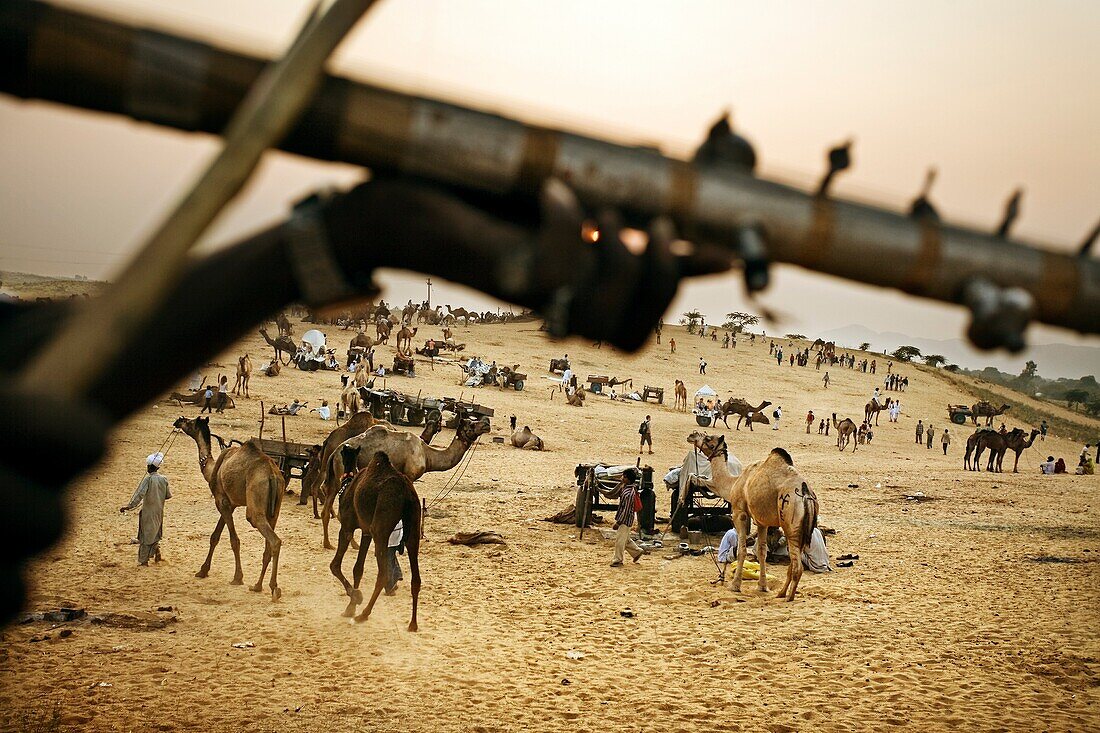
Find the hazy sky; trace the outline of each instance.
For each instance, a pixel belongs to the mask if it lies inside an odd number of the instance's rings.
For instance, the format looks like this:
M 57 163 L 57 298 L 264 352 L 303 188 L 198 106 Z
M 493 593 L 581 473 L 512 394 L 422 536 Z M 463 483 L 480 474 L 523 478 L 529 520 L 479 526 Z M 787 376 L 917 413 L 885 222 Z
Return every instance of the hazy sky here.
M 511 114 L 532 122 L 565 125 L 627 141 L 656 144 L 669 153 L 687 155 L 720 110 L 733 108 L 736 127 L 755 143 L 762 175 L 811 186 L 823 168 L 824 150 L 849 136 L 855 137 L 854 166 L 835 190 L 902 209 L 914 195 L 930 163 L 941 169 L 933 198 L 947 219 L 993 228 L 1008 194 L 1018 184 L 1027 189 L 1016 233 L 1063 249 L 1075 246 L 1100 215 L 1100 2 L 1007 0 L 997 2 L 845 0 L 826 2 L 705 2 L 478 0 L 384 0 L 347 41 L 333 64 L 336 71 L 362 79 Z M 119 267 L 217 148 L 211 139 L 165 131 L 116 118 L 0 99 L 0 269 L 106 277 Z M 966 317 L 961 310 L 783 267 L 763 301 L 787 317 L 769 330 L 809 333 L 852 323 L 936 338 L 960 336 Z M 310 3 L 300 0 L 81 0 L 61 4 L 193 34 L 260 53 L 275 54 L 289 41 Z M 270 153 L 245 195 L 222 217 L 208 241 L 223 242 L 283 216 L 292 200 L 322 185 L 354 183 L 359 170 Z M 726 311 L 747 309 L 737 275 L 697 282 L 683 289 L 674 312 L 696 306 L 715 321 Z M 422 277 L 388 273 L 389 301 L 423 297 Z M 438 301 L 489 307 L 485 298 L 442 286 L 435 289 Z M 1099 343 L 1053 329 L 1032 328 L 1033 342 Z

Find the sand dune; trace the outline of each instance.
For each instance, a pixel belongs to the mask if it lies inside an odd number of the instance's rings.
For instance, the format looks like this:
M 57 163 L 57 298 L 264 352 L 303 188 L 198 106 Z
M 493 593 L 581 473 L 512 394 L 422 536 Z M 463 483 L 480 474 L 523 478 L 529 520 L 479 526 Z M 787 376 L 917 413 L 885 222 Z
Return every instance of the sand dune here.
M 727 350 L 671 327 L 679 352 L 655 344 L 634 357 L 575 341 L 550 343 L 534 324 L 459 328 L 468 353 L 523 367 L 530 375 L 525 392 L 462 389 L 456 366 L 420 364 L 417 379 L 389 379 L 389 386 L 415 393 L 471 397 L 497 409 L 492 435 L 506 435 L 510 413 L 545 438 L 550 451 L 536 454 L 481 440 L 461 481 L 429 514 L 422 554 L 421 633 L 406 633 L 410 599 L 406 582 L 361 626 L 340 617 L 345 601 L 321 545 L 320 522 L 288 495 L 277 528 L 283 540 L 280 602 L 230 584 L 233 557 L 224 537 L 208 579 L 194 579 L 217 517 L 189 438 L 179 438 L 164 467 L 176 497 L 168 504 L 162 565 L 135 568 L 135 517 L 117 514 L 144 472 L 142 458 L 164 439 L 175 416 L 197 412 L 163 403 L 147 407 L 117 430 L 111 455 L 70 492 L 70 536 L 33 566 L 33 609 L 72 604 L 94 611 L 145 612 L 171 605 L 180 622 L 146 631 L 75 622 L 67 639 L 45 622 L 9 627 L 0 646 L 0 707 L 5 730 L 423 730 L 427 731 L 606 730 L 700 731 L 720 728 L 769 730 L 1085 730 L 1100 720 L 1100 571 L 1100 481 L 1095 477 L 1039 477 L 1035 466 L 1049 452 L 1075 464 L 1079 446 L 1055 436 L 1023 454 L 1020 475 L 963 472 L 963 428 L 948 455 L 914 445 L 913 426 L 919 417 L 940 431 L 947 423 L 944 405 L 971 399 L 928 369 L 904 366 L 911 380 L 899 425 L 880 424 L 873 444 L 840 456 L 831 437 L 803 432 L 806 409 L 857 419 L 879 377 L 831 367 L 832 385 L 823 391 L 815 368 L 776 367 L 765 345 Z M 536 521 L 573 501 L 572 467 L 591 460 L 634 461 L 639 420 L 653 414 L 656 455 L 646 458 L 660 473 L 682 459 L 695 420 L 671 409 L 671 385 L 678 378 L 750 400 L 768 399 L 785 409 L 780 430 L 724 430 L 734 454 L 748 463 L 778 444 L 788 449 L 821 498 L 822 523 L 837 529 L 829 551 L 859 554 L 855 567 L 803 578 L 798 601 L 787 605 L 747 584 L 742 595 L 709 584 L 716 572 L 709 557 L 670 558 L 662 551 L 621 569 L 608 568 L 612 547 L 599 534 Z M 620 403 L 593 396 L 583 409 L 567 407 L 544 377 L 548 359 L 566 352 L 578 374 L 601 373 L 666 387 L 670 400 L 663 406 Z M 241 439 L 255 434 L 260 403 L 337 398 L 338 375 L 285 370 L 278 378 L 252 377 L 253 399 L 211 421 L 215 433 Z M 256 363 L 271 353 L 257 336 L 248 336 L 204 371 L 212 380 L 246 350 Z M 262 542 L 238 511 L 246 585 L 258 574 Z M 443 541 L 457 530 L 500 530 L 507 546 L 457 547 Z M 311 415 L 286 419 L 291 440 L 319 441 L 333 425 Z M 452 476 L 431 473 L 417 487 L 431 501 Z M 324 328 L 341 352 L 352 333 Z M 706 377 L 696 374 L 701 353 L 710 363 Z M 917 503 L 903 498 L 917 490 L 933 500 Z M 668 494 L 658 485 L 658 507 L 667 508 Z M 1042 555 L 1074 562 L 1035 562 Z

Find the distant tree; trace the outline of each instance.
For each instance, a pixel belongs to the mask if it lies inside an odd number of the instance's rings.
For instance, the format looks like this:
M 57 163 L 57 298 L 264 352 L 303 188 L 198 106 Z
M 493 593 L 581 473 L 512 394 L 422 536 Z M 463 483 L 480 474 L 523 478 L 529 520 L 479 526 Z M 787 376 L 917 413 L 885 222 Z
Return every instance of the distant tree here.
M 944 370 L 952 373 L 956 373 L 960 372 L 960 367 L 956 364 L 949 364 L 944 366 Z
M 1095 390 L 1100 389 L 1100 383 L 1098 383 L 1096 377 L 1092 375 L 1085 375 L 1079 381 L 1083 387 Z
M 807 337 L 803 334 L 795 333 L 786 333 L 786 338 L 790 340 L 806 340 Z
M 1067 391 L 1064 396 L 1068 407 L 1072 409 L 1089 401 L 1092 396 L 1087 390 L 1081 389 L 1073 389 Z
M 912 346 L 901 346 L 894 351 L 891 355 L 894 358 L 900 361 L 909 362 L 921 356 L 921 352 L 919 348 Z
M 722 327 L 735 333 L 740 333 L 748 326 L 757 325 L 761 319 L 757 316 L 749 313 L 739 312 L 726 313 L 726 320 L 723 324 Z
M 871 345 L 870 342 L 861 342 L 858 350 L 863 351 L 867 351 L 869 350 Z
M 1095 416 L 1100 416 L 1100 397 L 1095 397 L 1089 401 L 1086 406 L 1086 409 L 1089 414 Z
M 1029 379 L 1035 377 L 1037 374 L 1037 363 L 1029 359 L 1026 363 L 1024 368 L 1019 376 L 1022 378 Z
M 935 368 L 947 362 L 944 356 L 936 354 L 932 354 L 930 355 L 924 355 L 922 358 L 925 364 Z
M 683 313 L 679 323 L 687 326 L 688 333 L 694 334 L 704 321 L 704 315 L 696 309 Z

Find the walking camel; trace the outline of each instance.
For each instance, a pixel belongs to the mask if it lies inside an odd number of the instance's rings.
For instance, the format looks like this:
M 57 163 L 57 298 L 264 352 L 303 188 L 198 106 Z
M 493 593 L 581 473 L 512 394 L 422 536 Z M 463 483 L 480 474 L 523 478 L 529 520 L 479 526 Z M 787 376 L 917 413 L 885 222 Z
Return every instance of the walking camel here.
M 460 422 L 450 445 L 446 448 L 438 449 L 427 445 L 419 438 L 409 433 L 377 425 L 341 444 L 358 450 L 360 464 L 367 462 L 378 450 L 386 453 L 392 465 L 407 476 L 410 481 L 415 481 L 428 472 L 447 471 L 456 466 L 480 435 L 487 433 L 490 428 L 489 419 L 483 418 L 479 420 L 466 419 Z M 341 451 L 336 449 L 330 457 L 325 468 L 325 501 L 321 514 L 325 549 L 332 549 L 329 539 L 328 526 L 333 504 L 338 492 L 340 481 L 346 472 L 363 466 L 346 466 L 343 461 Z
M 388 321 L 384 320 L 380 320 L 376 325 L 376 330 L 377 338 L 376 343 L 383 344 L 387 344 L 389 339 L 392 328 L 392 324 Z
M 358 412 L 353 415 L 342 425 L 331 431 L 322 444 L 311 446 L 310 457 L 302 477 L 302 490 L 298 504 L 305 505 L 308 499 L 312 497 L 314 518 L 319 518 L 318 507 L 318 493 L 320 493 L 323 501 L 324 495 L 323 491 L 327 477 L 326 468 L 333 452 L 345 441 L 364 432 L 380 422 L 368 412 Z
M 743 419 L 752 432 L 752 422 L 758 422 L 769 425 L 769 421 L 763 410 L 772 403 L 766 400 L 755 407 L 751 406 L 747 401 L 741 398 L 731 398 L 719 406 L 715 422 L 720 418 L 728 429 L 728 415 L 738 414 L 736 429 L 739 430 Z
M 876 427 L 878 424 L 879 413 L 884 410 L 888 411 L 892 403 L 892 398 L 888 397 L 882 405 L 873 399 L 866 403 L 865 408 L 865 421 L 869 426 L 871 423 L 871 416 L 874 416 Z
M 276 318 L 275 322 L 280 336 L 283 336 L 289 339 L 293 336 L 293 329 L 286 312 L 280 312 Z
M 832 415 L 832 421 L 833 427 L 837 434 L 837 444 L 840 451 L 843 452 L 847 444 L 851 442 L 853 446 L 853 454 L 856 450 L 856 442 L 855 438 L 858 428 L 852 419 L 846 418 L 838 423 L 835 411 Z
M 1006 440 L 1006 450 L 1012 450 L 1015 454 L 1013 473 L 1018 473 L 1018 463 L 1021 453 L 1032 446 L 1036 438 L 1041 432 L 1037 429 L 1033 429 L 1028 438 L 1024 438 L 1022 431 L 1013 430 Z M 1001 453 L 1001 457 L 998 461 L 998 470 L 1000 470 L 1000 461 L 1005 453 Z
M 758 589 L 762 592 L 768 591 L 766 575 L 767 536 L 769 527 L 780 527 L 786 537 L 790 559 L 785 582 L 777 597 L 793 601 L 803 572 L 801 559 L 802 547 L 809 547 L 819 512 L 819 504 L 816 495 L 796 469 L 788 452 L 781 448 L 773 448 L 764 460 L 748 465 L 740 475 L 734 476 L 729 469 L 728 451 L 724 435 L 708 435 L 695 431 L 687 439 L 710 460 L 712 475 L 709 489 L 730 503 L 738 535 L 737 566 L 730 588 L 737 593 L 740 589 L 751 518 L 757 525 L 757 543 L 756 552 L 759 565 Z
M 389 576 L 388 539 L 398 522 L 402 522 L 404 543 L 407 551 L 412 577 L 411 581 L 412 611 L 407 631 L 414 632 L 418 630 L 416 617 L 421 580 L 418 559 L 421 525 L 421 509 L 419 499 L 411 480 L 392 465 L 384 451 L 375 451 L 366 467 L 358 471 L 346 490 L 339 507 L 340 529 L 336 551 L 329 569 L 341 583 L 350 600 L 342 616 L 355 618 L 356 623 L 367 620 Z M 374 540 L 377 575 L 372 595 L 363 611 L 355 617 L 356 607 L 363 599 L 360 587 L 367 550 Z M 363 531 L 353 573 L 353 585 L 342 573 L 342 562 L 356 529 Z M 348 465 L 356 465 L 360 459 L 360 448 L 344 445 L 341 450 Z
M 396 347 L 398 352 L 412 354 L 412 338 L 417 334 L 418 327 L 404 327 L 397 333 L 396 340 Z
M 269 335 L 265 327 L 260 327 L 259 332 L 264 339 L 275 351 L 275 359 L 280 361 L 284 366 L 288 364 L 295 353 L 297 349 L 293 341 L 289 337 L 280 334 L 278 338 L 272 339 Z M 288 355 L 287 361 L 282 361 L 282 355 L 285 351 Z
M 228 527 L 235 563 L 235 571 L 231 585 L 243 584 L 239 541 L 233 518 L 234 509 L 243 505 L 246 509 L 246 519 L 265 539 L 261 571 L 257 583 L 249 588 L 254 592 L 261 592 L 269 562 L 271 566 L 270 588 L 273 602 L 281 597 L 277 578 L 281 541 L 274 529 L 280 512 L 285 481 L 277 465 L 264 453 L 255 439 L 223 450 L 215 460 L 212 456 L 209 418 L 187 419 L 180 416 L 173 426 L 188 435 L 197 443 L 199 467 L 210 488 L 220 518 L 211 536 L 208 555 L 195 577 L 204 578 L 208 575 L 213 554 L 224 528 Z
M 684 382 L 679 379 L 675 380 L 674 393 L 675 397 L 674 410 L 680 410 L 687 411 L 688 407 L 686 386 Z
M 243 390 L 245 398 L 250 398 L 249 389 L 249 383 L 252 370 L 252 364 L 249 355 L 247 353 L 238 359 L 238 363 L 236 371 L 236 380 L 232 393 L 240 395 Z

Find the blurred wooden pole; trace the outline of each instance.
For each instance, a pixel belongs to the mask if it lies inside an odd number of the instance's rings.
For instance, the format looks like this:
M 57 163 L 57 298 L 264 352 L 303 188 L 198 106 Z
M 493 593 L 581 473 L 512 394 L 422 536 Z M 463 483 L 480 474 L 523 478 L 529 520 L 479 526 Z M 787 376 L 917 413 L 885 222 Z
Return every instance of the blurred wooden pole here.
M 77 309 L 52 341 L 37 353 L 18 379 L 21 387 L 33 392 L 49 392 L 60 397 L 79 397 L 126 345 L 152 324 L 147 321 L 183 268 L 188 251 L 229 201 L 242 189 L 266 149 L 280 141 L 305 109 L 324 76 L 324 64 L 335 48 L 376 0 L 335 0 L 324 12 L 317 6 L 284 57 L 266 69 L 244 97 L 225 130 L 223 149 L 106 294 Z

